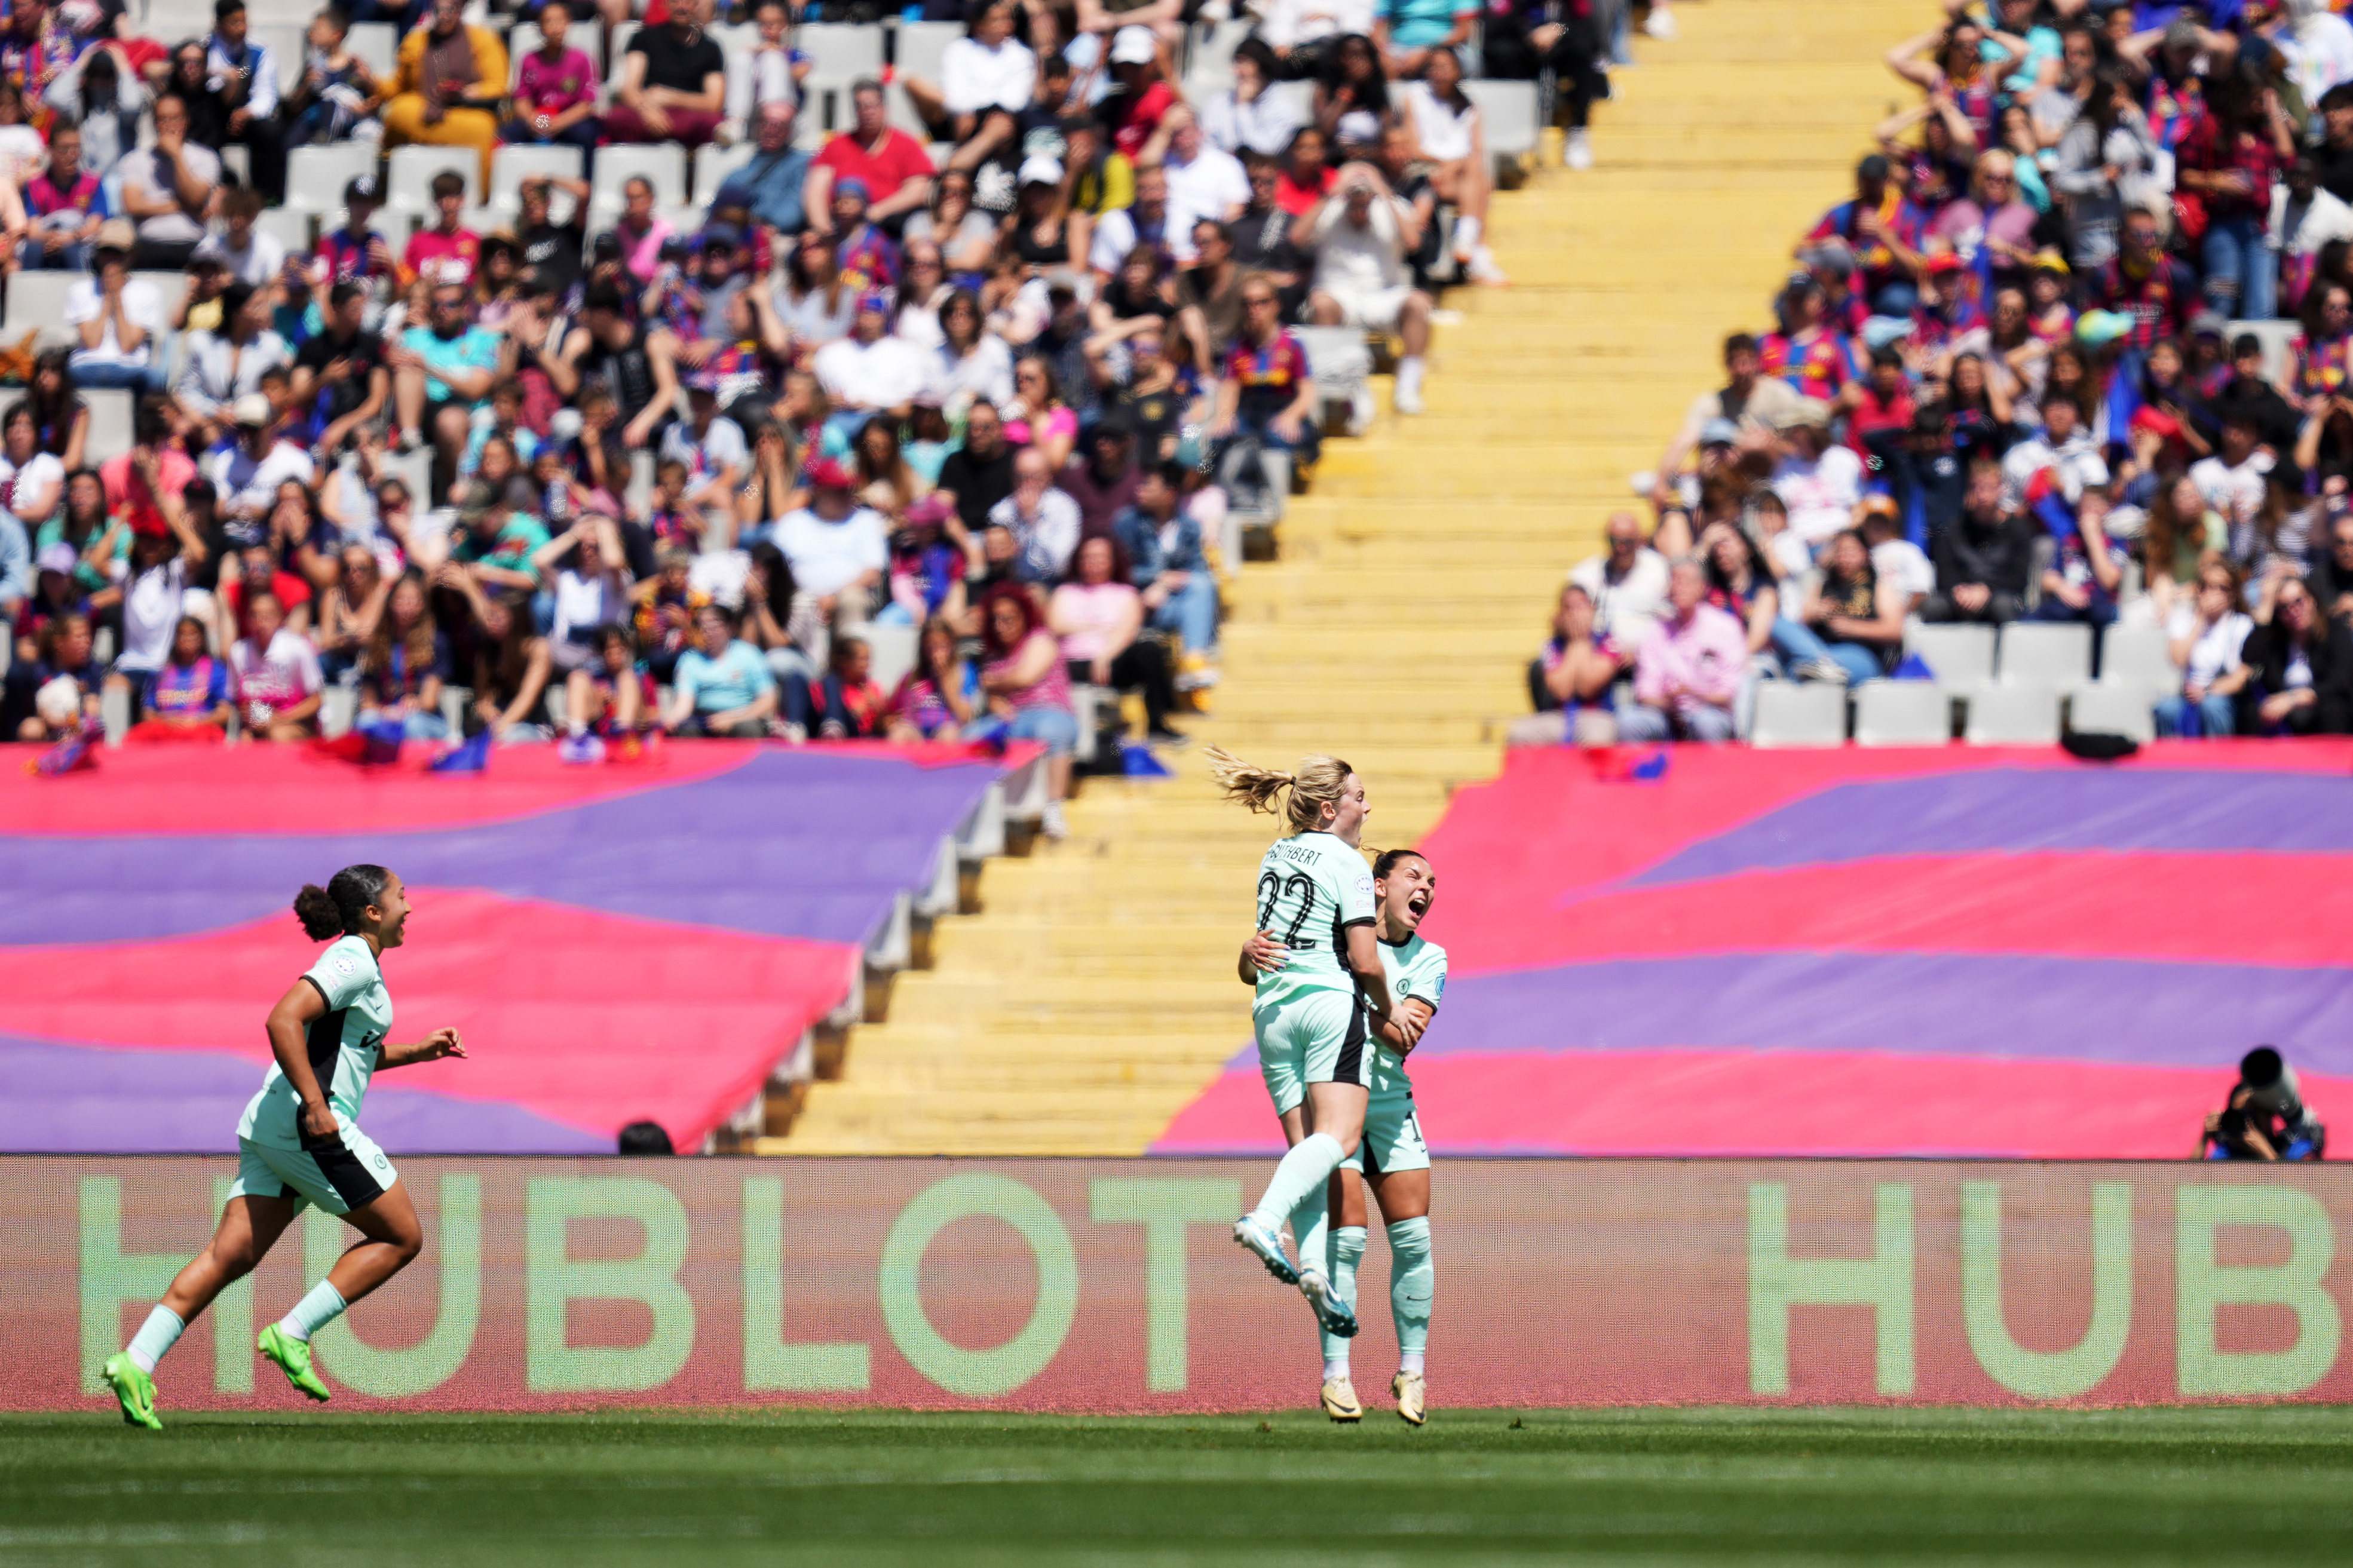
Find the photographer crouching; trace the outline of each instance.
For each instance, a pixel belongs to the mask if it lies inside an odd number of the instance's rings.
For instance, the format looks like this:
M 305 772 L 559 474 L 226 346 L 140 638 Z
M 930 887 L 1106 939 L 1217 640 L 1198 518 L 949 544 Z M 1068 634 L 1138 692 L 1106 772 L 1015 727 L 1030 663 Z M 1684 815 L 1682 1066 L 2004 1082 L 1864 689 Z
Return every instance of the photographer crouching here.
M 2200 1159 L 2318 1160 L 2325 1154 L 2326 1128 L 2301 1100 L 2295 1075 L 2277 1049 L 2265 1045 L 2250 1051 L 2242 1060 L 2239 1082 L 2233 1086 L 2225 1109 L 2208 1115 L 2196 1156 Z

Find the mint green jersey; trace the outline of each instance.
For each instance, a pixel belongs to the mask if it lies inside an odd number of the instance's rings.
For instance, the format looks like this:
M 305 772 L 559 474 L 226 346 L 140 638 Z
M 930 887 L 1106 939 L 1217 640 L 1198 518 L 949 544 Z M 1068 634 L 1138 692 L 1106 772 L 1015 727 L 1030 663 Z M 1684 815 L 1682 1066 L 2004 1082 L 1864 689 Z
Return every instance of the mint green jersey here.
M 1345 958 L 1345 930 L 1374 923 L 1373 878 L 1362 854 L 1328 832 L 1305 832 L 1276 841 L 1262 858 L 1257 890 L 1257 928 L 1283 941 L 1289 952 L 1283 969 L 1258 978 L 1253 1006 L 1261 1010 L 1313 992 L 1356 989 Z
M 362 937 L 347 934 L 330 944 L 302 978 L 320 992 L 327 1009 L 307 1028 L 306 1053 L 312 1071 L 339 1121 L 355 1126 L 370 1079 L 392 1023 L 393 1011 L 377 957 Z M 300 1100 L 281 1068 L 273 1062 L 262 1086 L 246 1110 L 238 1129 L 239 1139 L 285 1150 L 303 1150 L 299 1120 Z
M 1378 946 L 1394 1006 L 1401 1007 L 1407 998 L 1419 998 L 1435 1014 L 1442 1000 L 1448 963 L 1446 950 L 1421 938 L 1418 932 L 1398 945 L 1381 938 Z M 1409 1088 L 1405 1059 L 1383 1040 L 1377 1050 L 1372 1089 L 1377 1095 L 1385 1089 Z

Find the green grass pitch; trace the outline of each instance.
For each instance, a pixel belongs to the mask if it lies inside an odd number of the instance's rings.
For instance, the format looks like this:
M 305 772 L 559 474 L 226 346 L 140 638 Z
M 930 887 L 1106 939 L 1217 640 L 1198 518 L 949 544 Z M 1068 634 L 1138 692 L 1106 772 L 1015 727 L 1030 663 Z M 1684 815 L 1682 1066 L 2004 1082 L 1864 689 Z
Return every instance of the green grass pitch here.
M 2191 1563 L 2346 1561 L 2353 1542 L 2353 1409 L 2277 1408 L 2052 1412 L 1839 1410 L 1440 1412 L 1418 1433 L 1373 1410 L 1360 1429 L 1335 1429 L 1315 1415 L 1134 1419 L 766 1412 L 467 1417 L 305 1413 L 262 1418 L 170 1414 L 160 1436 L 95 1415 L 0 1417 L 0 1562 L 15 1568 L 50 1564 L 541 1564 L 1003 1563 L 1429 1564 L 1560 1562 Z

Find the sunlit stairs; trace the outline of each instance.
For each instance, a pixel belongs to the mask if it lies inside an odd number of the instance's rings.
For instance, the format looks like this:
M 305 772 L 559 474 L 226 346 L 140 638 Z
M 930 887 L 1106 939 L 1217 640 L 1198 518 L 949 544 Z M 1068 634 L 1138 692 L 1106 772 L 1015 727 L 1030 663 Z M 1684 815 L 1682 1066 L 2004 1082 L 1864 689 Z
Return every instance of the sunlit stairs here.
M 1250 563 L 1233 586 L 1214 717 L 1185 721 L 1191 733 L 1255 761 L 1284 765 L 1309 750 L 1345 756 L 1369 782 L 1368 847 L 1412 843 L 1436 821 L 1452 787 L 1498 772 L 1502 724 L 1525 709 L 1523 678 L 1566 568 L 1595 549 L 1608 511 L 1632 504 L 1628 476 L 1651 466 L 1693 396 L 1715 384 L 1722 335 L 1762 324 L 1798 236 L 1844 191 L 1873 125 L 1900 95 L 1878 56 L 1930 8 L 1850 0 L 1713 0 L 1677 6 L 1682 42 L 1636 41 L 1641 59 L 1596 113 L 1593 170 L 1565 174 L 1549 136 L 1543 167 L 1524 189 L 1497 196 L 1490 241 L 1514 286 L 1450 293 L 1419 419 L 1382 416 L 1364 440 L 1329 443 L 1309 495 L 1293 500 L 1274 563 Z M 1250 928 L 1252 873 L 1274 825 L 1213 798 L 1198 749 L 1175 755 L 1173 780 L 1089 782 L 1070 809 L 1071 839 L 987 865 L 976 914 L 944 921 L 933 931 L 934 967 L 899 976 L 885 1022 L 855 1029 L 839 1080 L 814 1083 L 788 1137 L 761 1140 L 763 1153 L 1138 1154 L 1248 1039 L 1248 991 L 1234 977 L 1235 952 Z

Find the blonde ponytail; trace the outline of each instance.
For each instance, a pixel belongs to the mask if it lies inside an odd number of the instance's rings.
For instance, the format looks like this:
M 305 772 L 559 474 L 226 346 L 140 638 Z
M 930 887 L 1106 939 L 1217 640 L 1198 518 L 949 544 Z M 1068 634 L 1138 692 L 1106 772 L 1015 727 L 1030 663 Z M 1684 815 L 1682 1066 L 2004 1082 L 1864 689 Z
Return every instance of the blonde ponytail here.
M 1203 748 L 1213 779 L 1226 797 L 1241 803 L 1253 812 L 1274 813 L 1276 797 L 1287 790 L 1289 796 L 1284 814 L 1294 832 L 1311 831 L 1322 826 L 1322 805 L 1340 801 L 1346 780 L 1354 770 L 1343 760 L 1323 754 L 1303 757 L 1293 773 L 1251 765 L 1214 745 Z

